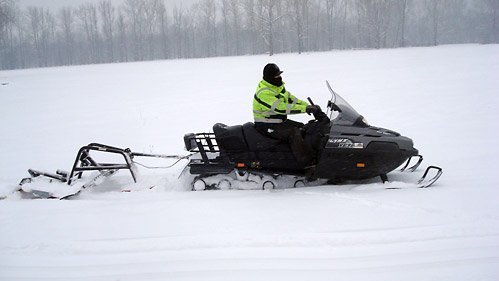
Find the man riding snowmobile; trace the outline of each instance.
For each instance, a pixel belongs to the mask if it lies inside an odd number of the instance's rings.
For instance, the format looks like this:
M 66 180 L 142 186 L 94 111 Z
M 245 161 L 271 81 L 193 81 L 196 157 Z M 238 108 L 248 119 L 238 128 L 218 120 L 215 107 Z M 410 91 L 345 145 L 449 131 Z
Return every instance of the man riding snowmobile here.
M 289 142 L 292 151 L 298 162 L 304 166 L 313 165 L 314 158 L 311 148 L 305 143 L 301 133 L 301 129 L 305 124 L 287 119 L 287 114 L 314 113 L 321 110 L 317 105 L 310 105 L 306 102 L 298 99 L 285 89 L 281 74 L 283 73 L 275 63 L 268 63 L 263 70 L 263 80 L 260 81 L 257 87 L 253 102 L 253 110 L 255 125 L 255 129 L 261 133 L 272 138 Z
M 332 98 L 327 103 L 327 115 L 308 98 L 309 104 L 299 100 L 284 89 L 280 69 L 274 64 L 268 64 L 264 70 L 264 79 L 260 82 L 255 95 L 254 108 L 255 124 L 251 122 L 230 126 L 220 123 L 214 124 L 212 133 L 189 133 L 184 136 L 185 149 L 192 153 L 186 156 L 139 153 L 126 149 L 95 143 L 81 147 L 70 172 L 57 170 L 55 174 L 29 169 L 30 177 L 23 178 L 19 184 L 19 191 L 29 198 L 57 198 L 61 199 L 74 197 L 83 190 L 95 187 L 120 170 L 128 170 L 137 183 L 136 165 L 145 166 L 136 161 L 137 157 L 147 157 L 171 159 L 190 159 L 181 175 L 187 179 L 191 190 L 223 189 L 267 189 L 296 187 L 326 183 L 339 183 L 380 177 L 383 182 L 389 181 L 387 175 L 405 162 L 400 171 L 414 172 L 423 160 L 411 139 L 391 130 L 368 125 L 363 117 L 326 83 Z M 428 166 L 419 181 L 411 186 L 426 188 L 436 182 L 442 174 L 442 168 L 435 166 Z M 287 114 L 300 113 L 313 113 L 314 118 L 305 125 L 287 119 Z M 92 157 L 104 154 L 122 156 L 122 161 L 100 163 Z M 54 182 L 67 188 L 54 188 L 47 185 Z M 306 164 L 298 163 L 311 160 L 317 160 Z M 93 175 L 86 174 L 93 171 L 99 171 Z M 390 190 L 399 186 L 388 186 Z

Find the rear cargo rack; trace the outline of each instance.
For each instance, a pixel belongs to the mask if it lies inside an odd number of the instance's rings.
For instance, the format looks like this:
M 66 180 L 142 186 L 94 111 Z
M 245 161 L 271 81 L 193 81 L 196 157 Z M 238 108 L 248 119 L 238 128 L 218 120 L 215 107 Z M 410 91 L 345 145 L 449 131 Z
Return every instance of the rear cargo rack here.
M 228 173 L 233 170 L 234 166 L 230 161 L 224 160 L 220 154 L 220 150 L 214 133 L 199 133 L 193 134 L 194 133 L 184 135 L 184 141 L 186 150 L 190 152 L 199 152 L 201 159 L 190 159 L 189 165 L 191 174 L 220 173 Z M 209 157 L 208 153 L 218 154 L 213 158 Z

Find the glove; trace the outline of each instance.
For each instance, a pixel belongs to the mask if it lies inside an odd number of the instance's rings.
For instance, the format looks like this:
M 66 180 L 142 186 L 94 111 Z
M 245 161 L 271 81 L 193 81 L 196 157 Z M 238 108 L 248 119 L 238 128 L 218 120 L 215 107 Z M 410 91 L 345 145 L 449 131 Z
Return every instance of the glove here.
M 308 105 L 306 108 L 306 113 L 309 114 L 314 114 L 318 112 L 321 112 L 321 110 L 320 106 L 316 105 Z

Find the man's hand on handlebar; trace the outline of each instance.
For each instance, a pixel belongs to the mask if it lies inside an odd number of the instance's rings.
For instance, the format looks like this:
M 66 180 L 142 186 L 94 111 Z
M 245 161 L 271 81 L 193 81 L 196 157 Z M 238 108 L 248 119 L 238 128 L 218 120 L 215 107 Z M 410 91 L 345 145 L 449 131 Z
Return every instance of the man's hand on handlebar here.
M 309 114 L 314 114 L 314 116 L 317 112 L 318 113 L 322 111 L 320 107 L 321 106 L 315 105 L 308 105 L 306 108 L 306 113 Z

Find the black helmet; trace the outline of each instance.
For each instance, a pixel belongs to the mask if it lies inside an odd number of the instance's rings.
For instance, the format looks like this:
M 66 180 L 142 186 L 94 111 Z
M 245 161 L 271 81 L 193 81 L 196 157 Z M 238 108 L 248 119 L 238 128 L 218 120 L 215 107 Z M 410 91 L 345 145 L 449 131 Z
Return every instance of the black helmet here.
M 273 63 L 270 63 L 266 65 L 263 70 L 263 78 L 268 81 L 273 79 L 280 75 L 284 71 L 281 71 L 277 65 Z

